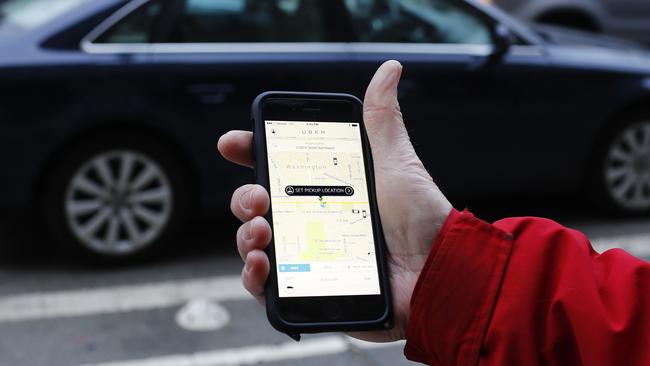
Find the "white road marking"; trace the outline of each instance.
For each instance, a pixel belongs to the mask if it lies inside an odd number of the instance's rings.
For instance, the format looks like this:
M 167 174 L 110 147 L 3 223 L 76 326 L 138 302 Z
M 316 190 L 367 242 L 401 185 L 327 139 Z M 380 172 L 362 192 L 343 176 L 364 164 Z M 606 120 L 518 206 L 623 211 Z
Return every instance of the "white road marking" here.
M 54 292 L 34 293 L 10 296 L 0 298 L 0 323 L 53 318 L 84 316 L 161 308 L 180 305 L 196 298 L 202 298 L 217 301 L 239 300 L 250 299 L 250 295 L 242 287 L 240 276 L 225 276 L 208 278 L 133 285 L 106 287 Z
M 350 337 L 346 337 L 347 341 L 354 347 L 367 350 L 372 349 L 384 348 L 396 346 L 404 347 L 406 342 L 402 341 L 383 343 L 377 343 L 364 341 L 354 338 Z
M 193 315 L 203 312 L 208 314 L 216 324 L 219 317 L 224 321 L 224 314 L 218 315 L 219 311 L 205 307 L 205 301 L 216 302 L 238 300 L 251 300 L 250 296 L 242 287 L 239 275 L 175 281 L 51 292 L 33 293 L 0 297 L 0 323 L 53 318 L 85 316 L 162 308 L 187 304 L 185 310 Z M 336 354 L 354 350 L 404 346 L 404 342 L 377 344 L 360 341 L 339 335 L 330 335 L 317 338 L 309 338 L 299 343 L 291 341 L 280 344 L 250 346 L 201 352 L 95 364 L 95 366 L 200 366 L 246 365 Z M 622 248 L 636 256 L 650 258 L 650 234 L 641 234 L 595 238 L 592 241 L 596 249 L 602 251 L 616 247 Z M 199 322 L 193 325 L 199 328 L 206 325 Z
M 650 234 L 639 234 L 637 235 L 624 235 L 605 238 L 599 238 L 592 240 L 592 242 L 596 250 L 601 253 L 604 251 L 615 248 L 620 248 L 635 256 L 648 259 L 650 256 Z
M 274 345 L 264 345 L 225 349 L 187 354 L 180 354 L 142 359 L 83 365 L 87 366 L 200 366 L 245 365 L 274 362 L 343 353 L 351 350 L 355 347 L 367 349 L 384 347 L 403 347 L 404 342 L 399 342 L 375 344 L 355 340 L 351 338 L 338 335 L 329 335 L 322 337 L 304 340 L 299 343 L 292 341 Z
M 162 308 L 181 305 L 198 298 L 216 301 L 243 300 L 250 299 L 249 295 L 242 287 L 239 275 L 175 281 L 61 291 L 23 294 L 0 297 L 0 323 L 52 318 L 86 316 Z M 650 234 L 639 234 L 614 237 L 593 239 L 594 247 L 601 252 L 612 247 L 620 247 L 639 257 L 650 258 Z
M 222 328 L 228 324 L 231 318 L 229 312 L 222 306 L 216 302 L 203 298 L 200 298 L 191 300 L 177 311 L 175 319 L 178 326 L 186 330 L 199 332 L 214 331 Z

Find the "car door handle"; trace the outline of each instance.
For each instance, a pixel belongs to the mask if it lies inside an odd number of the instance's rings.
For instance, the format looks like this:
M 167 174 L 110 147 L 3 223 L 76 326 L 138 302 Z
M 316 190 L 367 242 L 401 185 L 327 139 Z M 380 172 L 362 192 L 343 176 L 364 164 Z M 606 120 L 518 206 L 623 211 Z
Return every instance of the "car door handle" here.
M 235 93 L 235 87 L 233 84 L 223 83 L 216 83 L 212 84 L 208 83 L 200 83 L 196 84 L 191 84 L 188 88 L 188 92 L 193 95 L 196 96 L 199 101 L 204 104 L 221 104 L 225 102 L 230 94 Z

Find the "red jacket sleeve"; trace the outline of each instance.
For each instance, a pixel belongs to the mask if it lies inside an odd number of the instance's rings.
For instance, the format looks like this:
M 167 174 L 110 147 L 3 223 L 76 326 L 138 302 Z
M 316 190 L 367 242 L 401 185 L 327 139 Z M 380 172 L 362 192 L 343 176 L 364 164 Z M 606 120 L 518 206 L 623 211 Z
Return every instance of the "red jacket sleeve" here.
M 579 232 L 564 227 L 550 220 L 535 218 L 512 218 L 489 225 L 466 212 L 453 211 L 435 240 L 432 250 L 418 281 L 411 300 L 411 314 L 406 333 L 407 339 L 405 354 L 411 360 L 434 365 L 524 365 L 528 366 L 541 365 L 650 365 L 650 264 L 635 258 L 620 250 L 612 250 L 599 254 L 593 250 L 587 238 Z

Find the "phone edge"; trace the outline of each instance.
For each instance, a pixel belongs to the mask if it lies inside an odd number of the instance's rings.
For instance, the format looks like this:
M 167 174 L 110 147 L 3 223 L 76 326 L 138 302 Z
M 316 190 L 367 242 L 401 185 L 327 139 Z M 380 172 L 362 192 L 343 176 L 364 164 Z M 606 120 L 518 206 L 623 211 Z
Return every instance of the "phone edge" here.
M 322 93 L 278 91 L 267 91 L 257 96 L 252 103 L 251 119 L 253 134 L 254 181 L 268 190 L 269 183 L 268 172 L 268 164 L 262 148 L 266 145 L 264 133 L 257 133 L 263 128 L 262 113 L 262 107 L 265 100 L 271 97 L 334 99 L 347 99 L 358 105 L 362 114 L 361 123 L 361 136 L 368 169 L 370 173 L 368 177 L 369 194 L 372 199 L 372 204 L 380 215 L 375 225 L 382 250 L 378 252 L 378 264 L 383 275 L 379 277 L 382 282 L 383 297 L 385 304 L 385 312 L 378 318 L 373 320 L 359 321 L 295 323 L 282 319 L 275 300 L 278 296 L 277 285 L 277 275 L 274 271 L 275 255 L 273 248 L 273 241 L 265 250 L 271 265 L 269 276 L 265 285 L 266 314 L 269 321 L 276 330 L 286 333 L 293 338 L 300 333 L 312 333 L 332 331 L 346 331 L 385 330 L 390 329 L 394 326 L 392 297 L 387 260 L 387 248 L 380 214 L 377 202 L 374 165 L 372 150 L 363 119 L 363 104 L 360 99 L 353 95 L 342 93 Z M 272 226 L 271 209 L 265 217 Z M 260 172 L 260 163 L 264 166 L 266 171 Z

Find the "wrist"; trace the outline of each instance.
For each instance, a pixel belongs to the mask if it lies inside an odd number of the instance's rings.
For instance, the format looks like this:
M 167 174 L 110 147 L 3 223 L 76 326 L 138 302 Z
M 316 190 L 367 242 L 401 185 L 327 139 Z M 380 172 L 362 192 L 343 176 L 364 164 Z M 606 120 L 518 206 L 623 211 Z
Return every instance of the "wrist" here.
M 403 304 L 395 304 L 396 309 L 402 309 L 402 314 L 396 317 L 396 326 L 399 330 L 400 339 L 405 339 L 405 333 L 410 317 L 412 298 L 414 295 L 420 276 L 427 270 L 428 266 L 435 254 L 437 246 L 444 234 L 446 224 L 453 212 L 456 212 L 448 201 L 444 201 L 434 210 L 434 214 L 428 220 L 428 225 L 418 227 L 421 235 L 417 243 L 410 247 L 419 247 L 418 253 L 404 258 L 409 263 L 403 263 L 400 267 L 405 270 L 399 274 L 400 282 L 405 285 L 395 291 L 402 292 L 398 294 L 394 294 L 394 299 L 402 299 Z M 422 230 L 423 227 L 428 227 L 430 230 Z
M 414 249 L 408 259 L 408 267 L 416 276 L 416 281 L 419 276 L 427 260 L 431 254 L 438 237 L 449 218 L 453 210 L 452 206 L 443 196 L 441 200 L 435 204 L 433 210 L 429 209 L 430 214 L 416 220 L 409 226 L 413 229 L 409 230 L 411 234 L 408 240 L 410 244 L 409 247 Z

